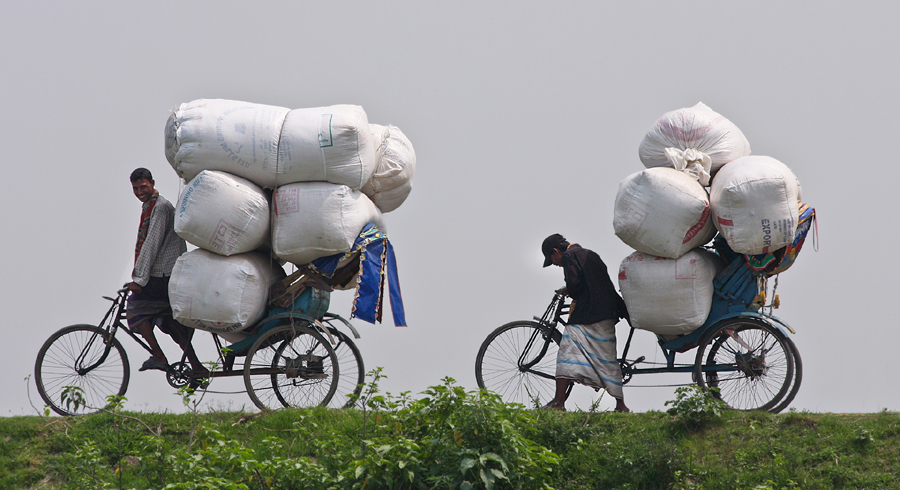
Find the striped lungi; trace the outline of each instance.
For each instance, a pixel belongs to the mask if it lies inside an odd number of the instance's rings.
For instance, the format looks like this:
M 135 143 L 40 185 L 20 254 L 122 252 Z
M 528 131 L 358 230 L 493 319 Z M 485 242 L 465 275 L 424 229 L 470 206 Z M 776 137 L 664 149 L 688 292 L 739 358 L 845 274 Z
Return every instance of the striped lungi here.
M 606 389 L 609 394 L 616 398 L 623 398 L 621 367 L 617 359 L 615 328 L 616 320 L 605 320 L 597 323 L 581 325 L 567 325 L 559 346 L 556 373 L 557 378 L 566 379 L 598 389 Z

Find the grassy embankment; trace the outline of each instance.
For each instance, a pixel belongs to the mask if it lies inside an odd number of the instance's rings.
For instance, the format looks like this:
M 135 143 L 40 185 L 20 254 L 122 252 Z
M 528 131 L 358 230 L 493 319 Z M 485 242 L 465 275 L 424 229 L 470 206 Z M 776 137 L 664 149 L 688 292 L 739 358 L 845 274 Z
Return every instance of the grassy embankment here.
M 0 488 L 411 488 L 537 488 L 545 483 L 556 489 L 665 489 L 900 488 L 900 413 L 889 412 L 872 414 L 762 413 L 722 412 L 694 406 L 682 411 L 624 414 L 514 409 L 445 383 L 420 397 L 369 394 L 367 410 L 287 410 L 258 414 L 226 412 L 212 413 L 164 414 L 115 411 L 73 418 L 35 416 L 0 418 Z

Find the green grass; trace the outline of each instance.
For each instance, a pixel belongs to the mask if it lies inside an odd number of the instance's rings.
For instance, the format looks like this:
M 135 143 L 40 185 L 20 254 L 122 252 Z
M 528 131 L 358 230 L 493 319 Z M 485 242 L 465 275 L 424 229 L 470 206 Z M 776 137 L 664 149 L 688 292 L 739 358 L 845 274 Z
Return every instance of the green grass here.
M 259 414 L 227 412 L 193 414 L 103 413 L 72 418 L 20 417 L 0 418 L 0 489 L 49 488 L 208 488 L 317 488 L 316 480 L 331 488 L 423 488 L 433 459 L 447 460 L 466 449 L 466 443 L 488 445 L 507 437 L 516 444 L 529 441 L 557 455 L 556 463 L 547 453 L 535 452 L 530 459 L 514 462 L 512 453 L 526 451 L 522 445 L 505 453 L 501 443 L 491 452 L 508 460 L 507 475 L 536 466 L 549 470 L 549 486 L 558 489 L 789 489 L 900 488 L 900 414 L 892 412 L 869 414 L 825 414 L 793 412 L 778 415 L 727 411 L 700 425 L 686 424 L 684 418 L 660 412 L 629 414 L 527 410 L 510 411 L 489 401 L 458 417 L 446 407 L 459 407 L 476 395 L 459 391 L 429 395 L 424 405 L 414 400 L 377 410 L 284 410 Z M 451 464 L 448 479 L 431 479 L 438 488 L 485 488 L 477 477 L 471 487 L 453 481 L 457 463 Z M 409 468 L 418 468 L 414 484 L 405 479 Z M 354 480 L 353 469 L 362 466 L 369 472 Z M 440 435 L 430 426 L 442 424 L 452 428 Z M 518 488 L 501 480 L 493 488 Z M 291 473 L 291 480 L 278 481 L 278 476 Z M 493 428 L 485 423 L 494 424 L 499 432 L 486 435 Z

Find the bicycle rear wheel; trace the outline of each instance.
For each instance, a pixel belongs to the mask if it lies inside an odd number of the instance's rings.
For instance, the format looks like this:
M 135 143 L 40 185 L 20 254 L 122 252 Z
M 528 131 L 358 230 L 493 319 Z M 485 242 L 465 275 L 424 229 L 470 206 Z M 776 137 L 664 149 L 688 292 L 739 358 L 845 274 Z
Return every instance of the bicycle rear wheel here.
M 560 332 L 530 321 L 520 321 L 506 324 L 493 331 L 482 344 L 477 355 L 475 369 L 478 386 L 498 393 L 505 402 L 518 403 L 527 406 L 541 407 L 555 397 L 555 374 L 558 346 L 561 336 Z
M 712 330 L 698 348 L 695 364 L 695 378 L 702 388 L 718 388 L 716 395 L 731 408 L 746 411 L 753 410 L 774 411 L 789 389 L 794 382 L 796 353 L 792 343 L 776 328 L 756 318 L 737 318 L 726 322 Z
M 245 387 L 252 401 L 261 409 L 276 409 L 282 407 L 309 407 L 328 404 L 336 391 L 339 374 L 339 365 L 335 352 L 329 343 L 317 332 L 298 322 L 293 326 L 288 324 L 271 329 L 261 336 L 251 347 L 245 359 L 244 372 Z
M 91 325 L 73 325 L 57 331 L 45 342 L 39 351 L 35 365 L 35 380 L 39 394 L 46 404 L 56 413 L 67 416 L 96 412 L 107 405 L 109 396 L 123 396 L 126 392 L 130 376 L 129 363 L 124 349 L 117 339 L 106 339 L 107 331 Z
M 333 347 L 338 361 L 340 374 L 336 391 L 328 406 L 332 408 L 352 408 L 356 398 L 362 390 L 362 385 L 365 381 L 365 370 L 362 357 L 357 347 L 350 337 L 333 327 L 329 327 L 328 332 L 335 338 L 336 342 Z

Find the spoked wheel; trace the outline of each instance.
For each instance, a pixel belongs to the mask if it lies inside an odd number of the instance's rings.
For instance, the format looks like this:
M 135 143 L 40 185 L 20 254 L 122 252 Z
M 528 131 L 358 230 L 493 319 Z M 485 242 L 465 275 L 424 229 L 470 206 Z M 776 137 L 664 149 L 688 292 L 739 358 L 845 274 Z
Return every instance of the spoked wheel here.
M 790 338 L 786 339 L 792 350 L 794 357 L 794 375 L 789 390 L 785 396 L 777 406 L 769 411 L 778 414 L 790 405 L 799 390 L 802 379 L 802 361 L 798 351 L 795 345 Z
M 329 327 L 328 332 L 332 337 L 328 340 L 333 340 L 333 347 L 337 356 L 340 375 L 337 385 L 337 389 L 328 406 L 332 408 L 353 408 L 354 400 L 362 390 L 362 385 L 365 381 L 365 370 L 362 357 L 357 347 L 349 336 L 333 327 Z
M 555 375 L 558 347 L 561 336 L 559 331 L 545 327 L 535 322 L 523 321 L 510 323 L 500 327 L 491 333 L 483 343 L 477 355 L 475 369 L 478 386 L 498 393 L 504 401 L 518 403 L 528 406 L 542 406 L 554 398 L 555 392 Z
M 742 410 L 760 410 L 775 411 L 777 407 L 785 408 L 779 404 L 794 384 L 799 389 L 799 378 L 795 380 L 795 358 L 799 359 L 793 344 L 780 330 L 760 320 L 752 318 L 738 318 L 726 322 L 714 328 L 699 345 L 695 365 L 695 378 L 702 388 L 718 388 L 717 396 L 733 409 Z
M 278 326 L 263 334 L 251 347 L 245 359 L 244 372 L 245 387 L 252 401 L 261 409 L 276 409 L 282 407 L 309 407 L 327 404 L 335 394 L 339 377 L 339 367 L 335 352 L 327 340 L 301 322 L 292 325 Z
M 61 415 L 77 415 L 94 412 L 107 405 L 109 396 L 123 396 L 126 392 L 130 376 L 130 368 L 125 351 L 117 339 L 106 340 L 106 332 L 98 327 L 87 325 L 75 325 L 61 329 L 50 337 L 39 350 L 35 366 L 35 380 L 39 394 L 51 409 Z

